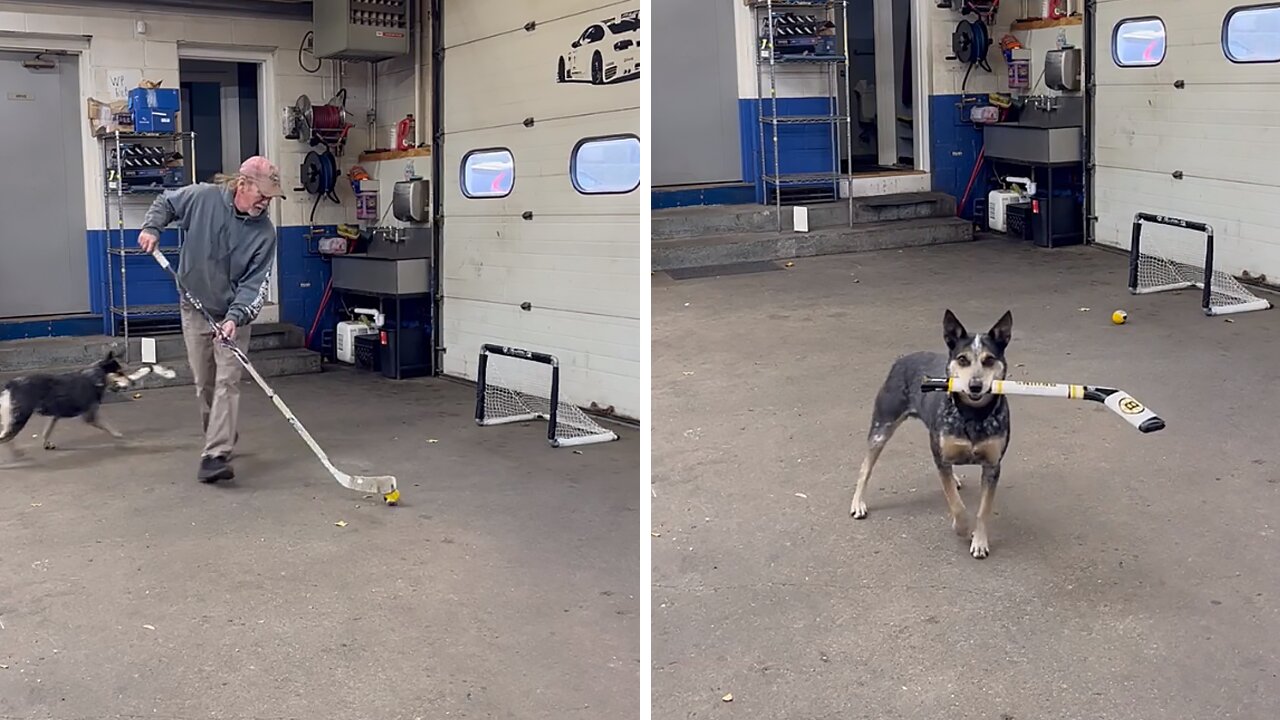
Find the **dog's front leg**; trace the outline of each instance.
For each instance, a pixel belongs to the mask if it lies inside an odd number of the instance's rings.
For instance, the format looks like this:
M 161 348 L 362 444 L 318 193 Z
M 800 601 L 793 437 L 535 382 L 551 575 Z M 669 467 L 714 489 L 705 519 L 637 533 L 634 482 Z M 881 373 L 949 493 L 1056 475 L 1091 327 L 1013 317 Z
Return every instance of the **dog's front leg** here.
M 96 410 L 84 416 L 85 421 L 92 426 L 97 428 L 107 433 L 116 439 L 120 439 L 124 436 L 105 422 L 98 414 Z
M 994 498 L 1000 475 L 1000 465 L 995 465 L 983 466 L 981 485 L 981 496 L 979 508 L 976 518 L 976 523 L 972 538 L 970 552 L 973 557 L 979 559 L 985 558 L 989 555 L 988 522 L 993 508 Z
M 50 416 L 48 419 L 42 436 L 43 446 L 45 450 L 53 450 L 57 448 L 51 441 L 51 435 L 57 423 L 58 419 L 56 416 Z

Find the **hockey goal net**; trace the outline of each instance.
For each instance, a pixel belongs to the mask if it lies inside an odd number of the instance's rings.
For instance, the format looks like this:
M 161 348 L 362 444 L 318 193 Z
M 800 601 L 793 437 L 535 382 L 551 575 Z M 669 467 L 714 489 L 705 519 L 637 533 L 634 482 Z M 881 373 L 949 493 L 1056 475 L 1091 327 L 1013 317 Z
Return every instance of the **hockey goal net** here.
M 554 448 L 617 441 L 617 435 L 600 425 L 579 407 L 560 400 L 560 368 L 557 358 L 548 354 L 493 344 L 483 344 L 479 358 L 476 409 L 476 424 L 487 426 L 541 420 L 548 421 L 547 439 Z
M 1214 232 L 1212 227 L 1204 223 L 1155 214 L 1137 213 L 1133 223 L 1130 256 L 1129 289 L 1132 294 L 1146 294 L 1192 288 L 1200 289 L 1202 308 L 1206 315 L 1215 316 L 1269 309 L 1273 305 L 1267 300 L 1259 297 L 1232 275 L 1214 267 Z M 1179 229 L 1203 235 L 1203 252 L 1186 242 L 1186 233 L 1165 232 L 1144 234 L 1143 229 L 1148 224 Z

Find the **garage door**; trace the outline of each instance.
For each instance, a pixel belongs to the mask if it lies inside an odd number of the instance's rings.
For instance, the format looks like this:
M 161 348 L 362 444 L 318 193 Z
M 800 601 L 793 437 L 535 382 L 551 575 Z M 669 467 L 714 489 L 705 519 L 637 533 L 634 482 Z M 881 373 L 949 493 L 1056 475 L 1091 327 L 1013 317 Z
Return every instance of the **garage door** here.
M 1141 211 L 1210 223 L 1216 230 L 1214 268 L 1235 275 L 1247 272 L 1280 282 L 1280 134 L 1274 129 L 1280 109 L 1280 7 L 1250 6 L 1237 0 L 1196 0 L 1182 3 L 1165 0 L 1117 0 L 1097 3 L 1095 177 L 1096 238 L 1099 243 L 1128 247 L 1134 213 Z M 1149 234 L 1164 254 L 1185 262 L 1203 263 L 1203 241 L 1188 232 L 1148 225 L 1143 231 L 1144 248 Z
M 565 0 L 462 0 L 446 4 L 442 18 L 445 45 L 443 173 L 439 181 L 444 214 L 442 267 L 444 372 L 475 380 L 481 344 L 498 343 L 553 354 L 561 361 L 561 399 L 582 406 L 613 406 L 618 415 L 640 417 L 639 283 L 641 266 L 639 228 L 639 0 L 612 3 Z

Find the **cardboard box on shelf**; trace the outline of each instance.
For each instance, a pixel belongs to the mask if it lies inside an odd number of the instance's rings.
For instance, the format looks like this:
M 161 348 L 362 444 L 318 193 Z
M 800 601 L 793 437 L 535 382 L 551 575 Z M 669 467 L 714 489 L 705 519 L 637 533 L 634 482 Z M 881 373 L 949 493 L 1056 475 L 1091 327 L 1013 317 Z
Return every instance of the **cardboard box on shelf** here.
M 114 132 L 118 130 L 124 132 L 132 132 L 134 128 L 132 118 L 128 111 L 127 100 L 120 100 L 107 103 L 88 97 L 87 104 L 87 118 L 93 135 L 98 136 Z

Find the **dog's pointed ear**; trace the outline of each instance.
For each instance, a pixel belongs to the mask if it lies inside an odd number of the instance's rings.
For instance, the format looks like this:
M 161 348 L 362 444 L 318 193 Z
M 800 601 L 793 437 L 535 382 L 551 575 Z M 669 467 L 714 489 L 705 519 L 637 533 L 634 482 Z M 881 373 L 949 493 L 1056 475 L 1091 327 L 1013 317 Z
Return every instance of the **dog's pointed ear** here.
M 1011 311 L 1007 310 L 995 324 L 993 325 L 988 334 L 991 339 L 999 346 L 1002 352 L 1008 346 L 1012 338 L 1012 325 L 1013 321 Z
M 950 309 L 946 309 L 943 320 L 944 339 L 949 349 L 954 350 L 958 343 L 964 339 L 968 335 L 967 331 Z

